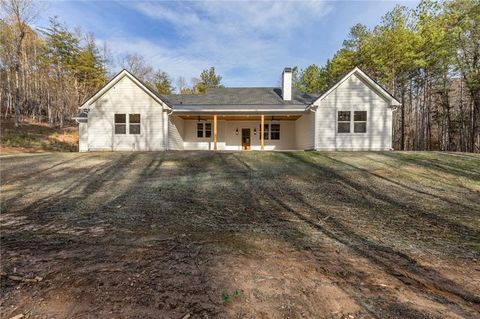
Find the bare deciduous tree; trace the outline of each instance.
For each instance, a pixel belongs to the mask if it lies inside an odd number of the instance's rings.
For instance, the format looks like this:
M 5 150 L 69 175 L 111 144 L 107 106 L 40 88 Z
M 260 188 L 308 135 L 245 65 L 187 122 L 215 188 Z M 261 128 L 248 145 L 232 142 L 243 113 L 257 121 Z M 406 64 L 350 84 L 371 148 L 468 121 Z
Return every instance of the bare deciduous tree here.
M 5 19 L 11 19 L 14 26 L 13 31 L 14 29 L 15 48 L 13 57 L 14 83 L 14 98 L 15 120 L 15 126 L 19 128 L 21 120 L 21 111 L 20 98 L 21 100 L 20 75 L 22 68 L 23 42 L 28 28 L 28 24 L 32 22 L 37 16 L 39 11 L 34 1 L 30 0 L 0 0 L 0 6 L 2 11 L 5 15 Z
M 154 74 L 154 69 L 146 63 L 145 58 L 141 55 L 136 53 L 130 54 L 130 53 L 123 56 L 119 59 L 120 65 L 122 68 L 127 70 L 143 81 L 151 80 Z

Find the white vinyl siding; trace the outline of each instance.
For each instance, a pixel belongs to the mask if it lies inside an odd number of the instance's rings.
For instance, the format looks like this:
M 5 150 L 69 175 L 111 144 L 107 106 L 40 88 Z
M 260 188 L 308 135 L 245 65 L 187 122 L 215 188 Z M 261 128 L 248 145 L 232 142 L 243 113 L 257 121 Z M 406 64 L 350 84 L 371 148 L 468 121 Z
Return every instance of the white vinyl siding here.
M 125 76 L 107 91 L 90 106 L 90 110 L 88 118 L 88 150 L 164 150 L 166 142 L 166 127 L 167 115 L 162 106 L 132 80 L 129 77 Z M 114 114 L 125 114 L 127 118 L 132 114 L 140 114 L 140 134 L 128 134 L 129 128 L 127 126 L 127 134 L 115 134 Z
M 169 144 L 169 150 L 183 150 L 184 148 L 184 143 L 183 139 L 184 133 L 184 123 L 185 121 L 179 117 L 175 116 L 170 116 L 169 119 L 168 140 Z
M 315 113 L 308 111 L 308 113 L 302 115 L 299 119 L 295 121 L 295 129 L 296 149 L 303 150 L 310 150 L 314 149 L 315 123 Z
M 315 148 L 319 150 L 390 150 L 392 145 L 392 110 L 387 101 L 355 74 L 353 74 L 342 83 L 333 91 L 322 100 L 315 103 L 317 107 L 315 114 L 315 124 L 316 144 Z M 350 111 L 352 124 L 349 133 L 338 133 L 338 111 Z M 366 133 L 354 133 L 354 125 L 353 123 L 355 111 L 367 111 L 367 116 Z
M 84 152 L 88 151 L 88 123 L 86 122 L 80 122 L 79 125 L 79 152 Z

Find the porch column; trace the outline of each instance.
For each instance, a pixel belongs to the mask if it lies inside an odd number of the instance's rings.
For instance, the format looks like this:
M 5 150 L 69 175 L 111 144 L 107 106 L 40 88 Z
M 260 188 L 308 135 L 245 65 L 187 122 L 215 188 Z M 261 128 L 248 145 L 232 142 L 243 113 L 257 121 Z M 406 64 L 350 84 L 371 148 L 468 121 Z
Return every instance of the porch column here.
M 214 120 L 213 127 L 214 133 L 213 131 L 214 135 L 214 150 L 217 150 L 217 115 L 214 115 L 213 120 Z
M 261 115 L 261 121 L 260 136 L 261 146 L 261 150 L 264 150 L 264 115 Z

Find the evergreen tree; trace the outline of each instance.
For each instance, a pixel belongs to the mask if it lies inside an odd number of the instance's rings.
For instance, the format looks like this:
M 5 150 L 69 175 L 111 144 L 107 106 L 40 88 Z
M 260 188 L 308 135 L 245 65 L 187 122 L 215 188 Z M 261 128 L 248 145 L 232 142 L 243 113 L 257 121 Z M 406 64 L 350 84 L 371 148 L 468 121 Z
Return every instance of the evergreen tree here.
M 307 93 L 319 93 L 325 90 L 328 86 L 328 82 L 327 73 L 325 69 L 314 64 L 313 64 L 300 71 L 297 82 L 296 87 L 298 89 L 302 92 Z
M 158 93 L 166 95 L 171 94 L 174 89 L 175 89 L 172 85 L 172 79 L 166 72 L 159 70 L 154 74 L 152 82 L 151 83 Z
M 204 93 L 206 92 L 208 88 L 223 87 L 222 83 L 221 85 L 222 76 L 216 74 L 215 69 L 216 68 L 212 66 L 207 70 L 203 70 L 200 75 L 200 79 L 192 79 L 192 82 L 194 82 L 193 88 L 196 93 Z

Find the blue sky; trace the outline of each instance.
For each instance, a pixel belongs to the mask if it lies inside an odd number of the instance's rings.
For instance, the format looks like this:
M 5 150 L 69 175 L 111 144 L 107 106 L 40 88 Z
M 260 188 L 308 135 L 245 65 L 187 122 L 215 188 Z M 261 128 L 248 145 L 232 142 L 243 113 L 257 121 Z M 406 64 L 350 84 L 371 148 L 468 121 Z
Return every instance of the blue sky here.
M 49 16 L 58 16 L 60 21 L 72 28 L 79 27 L 85 32 L 93 32 L 99 43 L 106 42 L 114 58 L 127 53 L 140 53 L 152 67 L 168 72 L 174 79 L 183 75 L 188 81 L 210 66 L 215 66 L 226 86 L 275 86 L 279 84 L 280 74 L 284 67 L 297 65 L 301 68 L 313 64 L 323 65 L 341 46 L 348 33 L 350 27 L 359 22 L 371 27 L 379 23 L 383 15 L 397 4 L 415 7 L 418 1 L 274 1 L 236 1 L 176 2 L 158 1 L 153 2 L 123 1 L 55 1 L 44 3 L 42 12 L 34 25 L 41 27 L 47 26 Z

